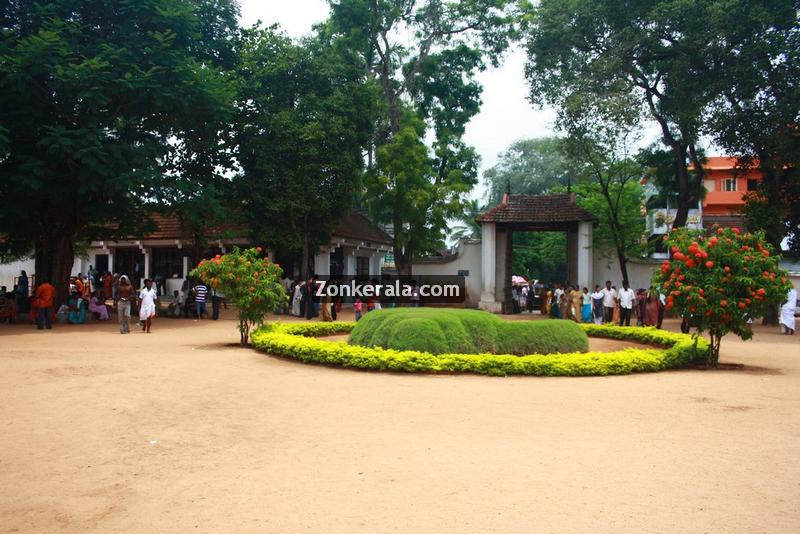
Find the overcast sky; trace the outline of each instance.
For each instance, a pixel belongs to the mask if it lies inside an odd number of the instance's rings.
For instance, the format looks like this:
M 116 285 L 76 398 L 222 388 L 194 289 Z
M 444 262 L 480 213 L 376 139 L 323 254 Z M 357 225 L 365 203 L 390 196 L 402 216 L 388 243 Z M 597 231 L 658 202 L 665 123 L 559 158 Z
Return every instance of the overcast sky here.
M 522 51 L 516 50 L 508 54 L 502 66 L 480 74 L 479 79 L 484 88 L 481 112 L 467 125 L 466 142 L 475 147 L 481 157 L 481 169 L 485 170 L 495 164 L 498 154 L 518 139 L 552 134 L 553 110 L 536 110 L 526 99 L 527 85 L 524 78 L 523 69 L 525 57 Z M 328 18 L 328 4 L 322 0 L 241 0 L 243 26 L 249 26 L 260 20 L 266 24 L 278 23 L 291 36 L 298 37 L 310 32 L 313 24 Z M 483 190 L 481 186 L 476 192 L 479 196 Z

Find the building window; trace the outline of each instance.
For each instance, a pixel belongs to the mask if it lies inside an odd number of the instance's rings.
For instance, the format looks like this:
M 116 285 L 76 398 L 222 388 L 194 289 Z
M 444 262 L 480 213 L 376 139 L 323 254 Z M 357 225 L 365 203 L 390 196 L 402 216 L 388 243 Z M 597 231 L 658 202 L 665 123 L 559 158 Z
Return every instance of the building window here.
M 356 256 L 356 277 L 359 279 L 369 279 L 369 257 Z
M 722 190 L 726 192 L 737 192 L 737 178 L 727 178 L 727 179 L 723 179 L 722 184 Z
M 329 272 L 331 278 L 338 278 L 343 276 L 344 272 L 344 252 L 342 246 L 330 253 L 329 262 Z
M 171 247 L 153 247 L 152 252 L 151 277 L 158 275 L 164 278 L 172 278 L 174 274 L 179 278 L 183 276 L 183 250 Z
M 747 182 L 747 191 L 755 191 L 758 189 L 759 185 L 759 180 L 755 179 L 748 179 Z

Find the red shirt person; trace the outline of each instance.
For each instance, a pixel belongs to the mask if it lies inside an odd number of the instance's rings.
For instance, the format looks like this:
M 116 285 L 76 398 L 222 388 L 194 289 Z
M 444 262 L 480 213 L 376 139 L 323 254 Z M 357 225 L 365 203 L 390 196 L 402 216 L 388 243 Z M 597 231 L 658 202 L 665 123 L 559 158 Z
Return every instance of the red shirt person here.
M 45 282 L 38 285 L 35 294 L 35 302 L 37 309 L 37 329 L 42 329 L 44 328 L 51 329 L 52 325 L 51 321 L 52 317 L 52 311 L 54 303 L 55 291 L 54 286 L 47 282 Z

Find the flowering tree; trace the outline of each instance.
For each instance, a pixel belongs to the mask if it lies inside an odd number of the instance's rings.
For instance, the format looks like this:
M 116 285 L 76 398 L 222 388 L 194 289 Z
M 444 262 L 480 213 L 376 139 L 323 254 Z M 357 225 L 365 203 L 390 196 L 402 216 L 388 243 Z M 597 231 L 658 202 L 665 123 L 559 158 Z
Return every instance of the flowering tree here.
M 746 340 L 752 337 L 750 319 L 768 314 L 784 300 L 790 286 L 786 273 L 778 268 L 779 256 L 771 254 L 771 246 L 766 242 L 762 232 L 741 234 L 737 229 L 713 228 L 711 236 L 703 236 L 701 232 L 679 228 L 664 237 L 673 259 L 664 261 L 659 272 L 654 273 L 653 284 L 662 289 L 667 296 L 666 309 L 674 308 L 684 317 L 691 316 L 700 333 L 709 332 L 711 345 L 707 361 L 708 366 L 717 367 L 721 337 L 731 332 Z
M 223 293 L 228 300 L 237 307 L 239 316 L 240 341 L 242 346 L 248 345 L 250 332 L 254 326 L 261 326 L 265 315 L 272 312 L 287 300 L 288 296 L 280 281 L 283 271 L 279 265 L 271 262 L 263 256 L 261 247 L 241 250 L 237 246 L 232 252 L 217 256 L 209 260 L 202 260 L 190 274 Z

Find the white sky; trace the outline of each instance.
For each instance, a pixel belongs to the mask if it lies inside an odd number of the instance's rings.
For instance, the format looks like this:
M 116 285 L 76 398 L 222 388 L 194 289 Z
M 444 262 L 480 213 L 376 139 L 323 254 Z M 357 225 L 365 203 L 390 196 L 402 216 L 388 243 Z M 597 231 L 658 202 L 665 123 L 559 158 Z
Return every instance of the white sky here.
M 481 73 L 478 78 L 483 86 L 483 104 L 479 113 L 467 127 L 465 142 L 475 147 L 481 158 L 481 171 L 494 165 L 500 152 L 519 139 L 553 134 L 552 125 L 555 115 L 553 109 L 537 110 L 526 100 L 527 86 L 523 71 L 525 56 L 522 50 L 514 50 L 509 53 L 501 67 Z M 312 24 L 328 18 L 328 4 L 323 0 L 241 0 L 242 25 L 249 26 L 260 20 L 265 24 L 277 23 L 291 36 L 298 37 L 311 31 Z M 480 186 L 474 191 L 475 196 L 482 196 L 484 188 Z

